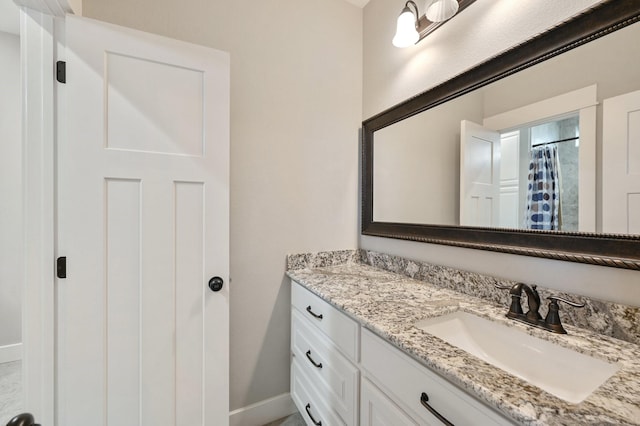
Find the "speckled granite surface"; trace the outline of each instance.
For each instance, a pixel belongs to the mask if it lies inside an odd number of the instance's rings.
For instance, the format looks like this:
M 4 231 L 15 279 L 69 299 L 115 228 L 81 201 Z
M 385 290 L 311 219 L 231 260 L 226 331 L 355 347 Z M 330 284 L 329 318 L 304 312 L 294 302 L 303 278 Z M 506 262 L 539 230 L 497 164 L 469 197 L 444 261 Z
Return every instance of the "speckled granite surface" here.
M 341 250 L 339 251 L 320 252 L 314 253 L 292 254 L 287 256 L 286 269 L 289 270 L 293 270 L 309 268 L 314 268 L 360 262 L 364 259 L 365 253 L 364 251 L 356 250 Z
M 511 286 L 516 282 L 443 266 L 409 260 L 391 255 L 361 250 L 341 250 L 343 251 L 311 253 L 291 255 L 287 258 L 287 270 L 311 268 L 360 262 L 381 269 L 472 296 L 482 298 L 502 306 L 508 306 L 510 299 L 507 291 L 496 289 L 494 285 Z M 579 309 L 561 306 L 561 316 L 563 324 L 572 325 L 640 345 L 640 308 L 602 301 L 560 292 L 542 287 L 537 287 L 543 302 L 540 311 L 544 318 L 547 308 L 546 297 L 553 295 L 584 303 L 586 307 Z M 527 282 L 528 285 L 536 282 Z
M 409 270 L 425 280 L 412 279 L 405 275 L 392 272 L 394 265 L 381 269 L 357 262 L 357 258 L 366 262 L 368 256 L 381 256 L 370 253 L 356 252 L 345 265 L 325 260 L 328 266 L 291 269 L 287 273 L 290 277 L 410 355 L 420 362 L 500 411 L 520 424 L 533 425 L 567 425 L 640 424 L 640 347 L 634 344 L 594 333 L 565 324 L 569 335 L 557 335 L 505 319 L 506 302 L 497 304 L 446 288 L 443 284 L 429 283 L 430 277 L 437 281 L 438 272 L 420 272 L 423 264 L 405 265 L 403 271 Z M 603 360 L 619 364 L 620 370 L 580 404 L 570 404 L 499 369 L 415 327 L 417 321 L 451 312 L 463 310 L 518 329 L 527 333 Z M 463 273 L 458 279 L 458 283 L 472 286 L 479 284 Z M 392 261 L 383 256 L 370 262 Z M 451 271 L 444 271 L 447 277 Z
M 397 273 L 415 279 L 428 282 L 437 286 L 457 291 L 468 295 L 485 299 L 502 306 L 509 306 L 510 298 L 508 291 L 496 289 L 494 285 L 512 286 L 516 281 L 503 280 L 493 277 L 470 272 L 453 269 L 448 267 L 409 260 L 385 254 L 367 251 L 359 251 L 359 256 L 362 262 L 378 268 Z M 561 316 L 563 324 L 572 325 L 640 345 L 640 308 L 623 305 L 591 299 L 542 287 L 537 287 L 543 302 L 540 311 L 544 318 L 547 311 L 547 297 L 551 295 L 561 296 L 567 299 L 585 303 L 585 307 L 580 309 L 572 308 L 565 305 L 561 306 Z M 526 284 L 536 284 L 529 280 Z

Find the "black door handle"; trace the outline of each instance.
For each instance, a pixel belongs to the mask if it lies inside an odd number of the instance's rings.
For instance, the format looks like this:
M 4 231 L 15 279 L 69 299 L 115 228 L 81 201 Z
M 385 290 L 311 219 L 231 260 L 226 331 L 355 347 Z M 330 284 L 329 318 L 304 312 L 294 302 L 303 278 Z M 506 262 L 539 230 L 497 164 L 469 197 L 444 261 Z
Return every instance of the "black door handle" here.
M 32 414 L 28 413 L 23 413 L 14 417 L 8 422 L 6 426 L 41 426 L 35 423 L 35 420 Z
M 208 285 L 211 291 L 216 292 L 220 291 L 223 287 L 224 282 L 222 278 L 217 276 L 215 276 L 209 280 Z

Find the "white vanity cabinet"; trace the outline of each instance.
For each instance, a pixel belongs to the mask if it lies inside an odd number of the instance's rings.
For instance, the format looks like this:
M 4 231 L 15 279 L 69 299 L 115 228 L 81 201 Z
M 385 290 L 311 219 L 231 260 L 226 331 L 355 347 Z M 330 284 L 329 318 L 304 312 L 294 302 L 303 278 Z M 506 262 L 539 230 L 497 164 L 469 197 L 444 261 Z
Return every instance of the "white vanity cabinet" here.
M 359 422 L 358 402 L 359 390 L 359 370 L 357 366 L 359 351 L 359 337 L 360 327 L 358 323 L 299 285 L 292 283 L 291 348 L 292 352 L 291 389 L 292 398 L 308 425 L 325 426 L 340 425 L 357 426 Z
M 389 343 L 368 330 L 360 327 L 358 323 L 298 284 L 292 281 L 292 318 L 291 341 L 292 358 L 291 377 L 291 392 L 294 402 L 309 426 L 356 425 L 370 426 L 441 425 L 445 424 L 466 425 L 511 425 L 510 421 L 422 365 Z

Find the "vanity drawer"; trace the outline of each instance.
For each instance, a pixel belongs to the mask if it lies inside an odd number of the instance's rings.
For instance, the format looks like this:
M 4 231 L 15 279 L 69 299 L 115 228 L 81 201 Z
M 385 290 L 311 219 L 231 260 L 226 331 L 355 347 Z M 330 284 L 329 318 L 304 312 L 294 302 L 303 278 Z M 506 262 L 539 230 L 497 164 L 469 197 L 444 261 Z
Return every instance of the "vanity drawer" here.
M 332 411 L 329 405 L 319 394 L 311 384 L 309 379 L 300 367 L 298 360 L 294 358 L 292 363 L 291 376 L 291 395 L 293 400 L 307 425 L 312 426 L 315 424 L 325 426 L 345 426 L 345 424 L 336 413 Z
M 508 425 L 513 424 L 494 411 L 417 362 L 368 330 L 363 330 L 361 345 L 361 365 L 363 369 L 363 374 L 382 387 L 390 397 L 403 407 L 422 424 L 441 425 L 440 420 L 429 412 L 421 402 L 421 397 L 424 392 L 428 397 L 428 404 L 450 422 L 456 425 Z
M 356 426 L 358 422 L 358 413 L 357 406 L 358 398 L 359 370 L 340 354 L 330 340 L 317 329 L 295 309 L 292 312 L 292 328 L 291 337 L 292 351 L 300 369 L 304 370 L 305 374 L 315 386 L 323 397 L 335 411 L 339 414 L 346 424 Z
M 352 361 L 357 362 L 358 358 L 359 327 L 358 323 L 348 317 L 335 308 L 294 281 L 292 281 L 292 305 L 296 309 L 306 318 L 332 340 L 336 347 L 340 350 Z

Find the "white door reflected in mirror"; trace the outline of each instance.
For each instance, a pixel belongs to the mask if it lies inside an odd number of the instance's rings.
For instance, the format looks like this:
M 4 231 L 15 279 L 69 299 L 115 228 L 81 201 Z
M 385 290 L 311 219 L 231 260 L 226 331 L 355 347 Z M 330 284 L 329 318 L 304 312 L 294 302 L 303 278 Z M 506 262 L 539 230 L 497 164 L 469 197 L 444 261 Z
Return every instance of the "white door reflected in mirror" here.
M 465 226 L 495 227 L 500 225 L 500 174 L 501 168 L 500 163 L 501 157 L 500 148 L 501 142 L 499 133 L 467 120 L 461 121 L 460 164 L 461 175 L 460 184 L 460 225 Z
M 640 234 L 640 91 L 636 91 L 604 100 L 603 105 L 603 138 L 608 141 L 603 147 L 603 232 L 610 233 Z

